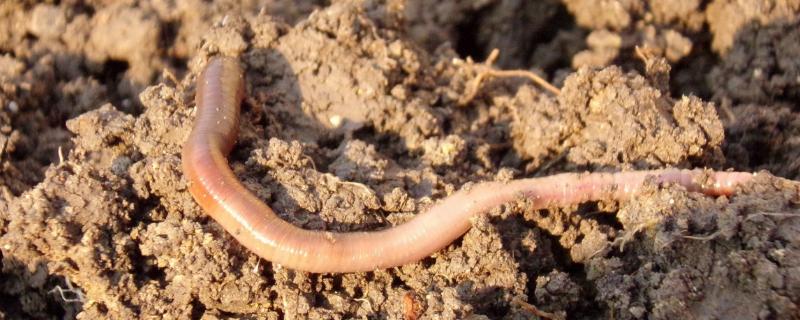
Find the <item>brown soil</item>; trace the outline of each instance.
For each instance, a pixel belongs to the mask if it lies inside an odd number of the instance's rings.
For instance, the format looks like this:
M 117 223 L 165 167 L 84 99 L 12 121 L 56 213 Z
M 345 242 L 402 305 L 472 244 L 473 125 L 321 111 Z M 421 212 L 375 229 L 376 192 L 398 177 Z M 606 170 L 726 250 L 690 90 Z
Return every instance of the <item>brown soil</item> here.
M 246 318 L 251 319 L 343 318 L 440 319 L 524 319 L 542 317 L 578 319 L 800 319 L 800 194 L 798 186 L 770 175 L 800 180 L 800 59 L 800 1 L 737 0 L 625 1 L 588 0 L 372 1 L 164 1 L 121 1 L 1 2 L 0 13 L 0 319 Z M 304 228 L 344 231 L 380 229 L 407 220 L 421 209 L 471 182 L 546 175 L 561 172 L 657 168 L 671 166 L 764 171 L 732 197 L 709 198 L 669 186 L 648 186 L 636 199 L 624 202 L 604 201 L 565 208 L 532 211 L 523 200 L 500 207 L 480 219 L 462 239 L 428 259 L 398 268 L 342 275 L 297 273 L 249 254 L 200 210 L 187 191 L 180 165 L 180 149 L 193 121 L 194 78 L 208 57 L 220 53 L 240 56 L 247 71 L 247 95 L 240 138 L 230 160 L 237 176 L 285 219 Z M 493 48 L 501 51 L 495 67 L 533 69 L 562 89 L 558 97 L 521 79 L 486 80 L 473 98 L 461 104 Z

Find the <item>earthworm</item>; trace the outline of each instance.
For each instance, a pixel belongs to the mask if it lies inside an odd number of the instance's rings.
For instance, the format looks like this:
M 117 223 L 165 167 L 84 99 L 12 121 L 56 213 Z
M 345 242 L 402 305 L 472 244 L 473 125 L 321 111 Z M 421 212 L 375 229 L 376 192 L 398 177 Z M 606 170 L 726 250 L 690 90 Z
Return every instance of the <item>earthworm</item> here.
M 415 262 L 440 250 L 465 233 L 471 226 L 471 218 L 512 200 L 527 198 L 534 208 L 561 206 L 602 199 L 625 200 L 638 192 L 644 182 L 671 183 L 683 186 L 688 190 L 713 195 L 730 195 L 736 186 L 751 179 L 753 173 L 671 169 L 612 173 L 565 173 L 546 177 L 513 180 L 509 182 L 484 182 L 465 187 L 435 204 L 407 222 L 378 231 L 344 233 L 306 230 L 288 223 L 275 214 L 271 208 L 243 186 L 229 167 L 227 157 L 237 139 L 240 108 L 244 93 L 244 79 L 242 70 L 237 59 L 228 57 L 211 58 L 197 80 L 196 103 L 197 113 L 194 126 L 182 151 L 182 164 L 190 192 L 201 208 L 246 248 L 265 259 L 292 269 L 323 273 L 370 271 Z

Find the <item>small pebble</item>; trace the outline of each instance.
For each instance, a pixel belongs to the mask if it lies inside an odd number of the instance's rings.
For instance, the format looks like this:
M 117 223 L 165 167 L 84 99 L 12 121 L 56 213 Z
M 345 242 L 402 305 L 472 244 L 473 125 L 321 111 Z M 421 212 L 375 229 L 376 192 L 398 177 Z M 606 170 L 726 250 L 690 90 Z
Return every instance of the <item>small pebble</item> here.
M 343 119 L 340 115 L 334 115 L 329 118 L 330 125 L 331 124 L 334 128 L 338 128 L 342 125 Z
M 7 106 L 9 111 L 13 113 L 17 113 L 19 110 L 19 104 L 14 101 L 10 101 Z

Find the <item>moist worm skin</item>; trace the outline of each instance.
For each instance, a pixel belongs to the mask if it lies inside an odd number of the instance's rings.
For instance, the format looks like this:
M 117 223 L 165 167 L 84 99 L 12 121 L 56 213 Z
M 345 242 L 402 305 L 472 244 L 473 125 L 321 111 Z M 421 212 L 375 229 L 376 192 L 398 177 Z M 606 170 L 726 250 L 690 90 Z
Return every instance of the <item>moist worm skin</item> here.
M 462 235 L 471 227 L 471 218 L 503 203 L 524 197 L 530 199 L 534 208 L 568 205 L 582 202 L 609 198 L 623 200 L 635 194 L 647 179 L 655 183 L 675 183 L 694 191 L 712 195 L 727 195 L 732 193 L 736 186 L 751 179 L 751 173 L 672 169 L 615 173 L 569 173 L 540 178 L 523 179 L 506 182 L 486 182 L 474 184 L 440 201 L 408 222 L 379 231 L 339 233 L 306 230 L 295 226 L 279 218 L 272 209 L 244 187 L 229 167 L 227 156 L 234 144 L 238 133 L 240 105 L 244 92 L 243 71 L 235 58 L 218 57 L 211 59 L 197 80 L 196 106 L 197 114 L 193 130 L 183 148 L 182 163 L 190 192 L 201 207 L 243 245 L 261 257 L 289 268 L 313 272 L 349 272 L 366 271 L 397 266 L 417 261 L 443 248 Z

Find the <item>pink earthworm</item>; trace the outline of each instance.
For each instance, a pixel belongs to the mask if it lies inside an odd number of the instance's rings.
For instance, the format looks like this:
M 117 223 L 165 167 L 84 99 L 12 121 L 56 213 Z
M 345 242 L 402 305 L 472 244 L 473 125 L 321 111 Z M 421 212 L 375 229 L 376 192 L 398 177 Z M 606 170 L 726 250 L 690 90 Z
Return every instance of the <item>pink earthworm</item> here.
M 370 271 L 413 263 L 430 255 L 445 247 L 462 235 L 471 227 L 471 217 L 485 213 L 494 207 L 516 199 L 527 198 L 534 208 L 562 206 L 600 199 L 626 200 L 638 192 L 645 181 L 678 184 L 689 190 L 715 196 L 732 194 L 737 186 L 751 179 L 753 173 L 671 169 L 612 173 L 567 173 L 538 178 L 520 179 L 507 182 L 484 182 L 473 184 L 439 201 L 407 222 L 378 231 L 345 233 L 305 230 L 282 220 L 271 208 L 243 186 L 229 167 L 227 157 L 237 138 L 240 106 L 244 93 L 244 75 L 237 59 L 226 57 L 211 58 L 197 80 L 196 104 L 197 112 L 194 126 L 182 151 L 182 164 L 190 192 L 201 208 L 244 246 L 262 258 L 292 269 L 323 273 Z

